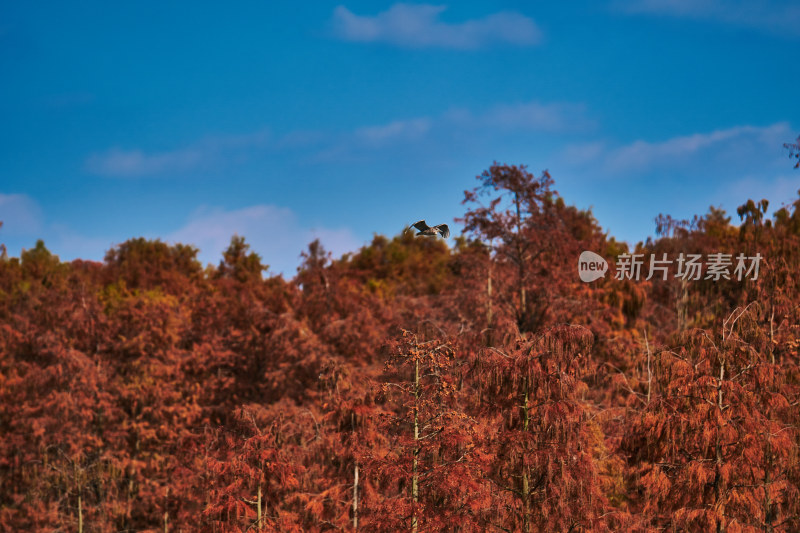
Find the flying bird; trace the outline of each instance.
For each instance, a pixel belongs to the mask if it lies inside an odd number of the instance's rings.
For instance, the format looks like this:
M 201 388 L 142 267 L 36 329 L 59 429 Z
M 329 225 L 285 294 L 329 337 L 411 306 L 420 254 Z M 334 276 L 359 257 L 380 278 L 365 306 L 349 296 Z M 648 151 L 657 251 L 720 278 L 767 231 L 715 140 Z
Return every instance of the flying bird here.
M 411 225 L 415 228 L 420 231 L 415 235 L 419 236 L 424 235 L 429 236 L 433 236 L 440 235 L 445 239 L 449 237 L 450 233 L 447 224 L 441 224 L 432 227 L 428 226 L 424 220 L 421 220 Z

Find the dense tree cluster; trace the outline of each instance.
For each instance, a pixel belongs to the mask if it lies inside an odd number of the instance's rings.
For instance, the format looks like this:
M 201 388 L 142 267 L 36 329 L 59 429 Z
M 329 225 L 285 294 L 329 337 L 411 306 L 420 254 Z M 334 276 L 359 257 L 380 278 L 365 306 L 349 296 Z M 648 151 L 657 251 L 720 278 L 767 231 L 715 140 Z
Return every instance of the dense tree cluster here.
M 201 266 L 192 247 L 134 238 L 108 251 L 104 262 L 62 262 L 40 242 L 17 258 L 0 257 L 0 531 L 210 531 L 214 532 L 431 531 L 799 531 L 800 520 L 800 199 L 770 214 L 767 203 L 748 201 L 738 209 L 738 227 L 720 208 L 686 222 L 659 215 L 656 238 L 630 249 L 606 235 L 590 213 L 565 204 L 547 171 L 537 177 L 523 167 L 495 164 L 479 176 L 479 186 L 465 193 L 464 233 L 451 250 L 441 239 L 377 236 L 359 251 L 334 260 L 317 241 L 310 244 L 294 280 L 275 277 L 241 237 L 234 237 L 218 266 Z M 673 275 L 647 278 L 648 257 L 721 254 L 740 255 L 762 258 L 757 276 L 686 279 Z M 576 275 L 581 251 L 594 250 L 612 263 L 610 273 L 591 284 Z M 615 259 L 626 253 L 645 257 L 640 280 L 615 275 Z

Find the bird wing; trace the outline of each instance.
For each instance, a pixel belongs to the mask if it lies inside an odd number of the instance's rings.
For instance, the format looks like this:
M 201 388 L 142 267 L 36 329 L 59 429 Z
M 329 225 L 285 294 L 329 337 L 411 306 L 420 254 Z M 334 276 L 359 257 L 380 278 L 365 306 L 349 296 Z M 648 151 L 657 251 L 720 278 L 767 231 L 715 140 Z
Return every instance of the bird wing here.
M 450 233 L 449 228 L 447 224 L 441 224 L 434 227 L 439 231 L 439 232 L 442 236 L 445 239 L 449 237 Z
M 429 227 L 425 222 L 424 220 L 421 220 L 411 225 L 420 231 L 424 231 L 428 229 L 429 229 Z

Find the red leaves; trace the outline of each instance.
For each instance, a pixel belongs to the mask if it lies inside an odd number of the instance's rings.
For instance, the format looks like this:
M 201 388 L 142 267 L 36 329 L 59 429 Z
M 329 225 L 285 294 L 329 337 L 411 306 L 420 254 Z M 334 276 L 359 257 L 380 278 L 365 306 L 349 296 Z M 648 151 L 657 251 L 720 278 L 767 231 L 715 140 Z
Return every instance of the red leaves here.
M 481 177 L 483 186 L 466 194 L 468 235 L 451 251 L 443 241 L 381 236 L 353 255 L 335 261 L 313 242 L 295 281 L 263 277 L 264 264 L 241 239 L 235 238 L 218 268 L 199 269 L 192 248 L 136 239 L 111 250 L 105 263 L 62 263 L 41 244 L 17 259 L 0 261 L 0 530 L 16 531 L 75 530 L 80 517 L 87 531 L 160 530 L 321 532 L 335 530 L 506 531 L 707 530 L 796 530 L 800 525 L 799 411 L 800 285 L 800 202 L 777 213 L 772 224 L 758 203 L 741 234 L 718 209 L 682 227 L 665 217 L 659 220 L 668 234 L 642 248 L 656 252 L 760 252 L 764 257 L 762 276 L 755 282 L 690 285 L 605 279 L 588 285 L 576 280 L 574 260 L 584 248 L 611 257 L 628 248 L 604 236 L 591 214 L 565 205 L 552 189 L 547 173 L 537 178 L 522 168 L 496 164 Z
M 708 528 L 735 523 L 757 527 L 776 518 L 766 514 L 767 503 L 786 507 L 791 505 L 786 493 L 776 489 L 793 460 L 783 453 L 795 446 L 797 433 L 782 409 L 783 401 L 774 402 L 771 394 L 762 394 L 763 376 L 768 375 L 771 386 L 786 390 L 786 377 L 782 369 L 766 361 L 766 354 L 756 352 L 743 338 L 753 338 L 752 323 L 742 319 L 740 328 L 727 329 L 725 338 L 701 331 L 686 337 L 684 350 L 678 355 L 672 350 L 659 353 L 657 378 L 661 392 L 641 414 L 632 414 L 630 434 L 622 448 L 635 452 L 635 458 L 651 473 L 640 478 L 638 484 L 644 491 L 644 512 L 650 515 L 654 524 L 673 527 Z M 662 469 L 669 479 L 669 485 L 653 473 Z M 772 439 L 778 435 L 789 437 L 779 444 Z M 756 486 L 763 491 L 759 497 Z M 773 453 L 781 449 L 779 457 Z

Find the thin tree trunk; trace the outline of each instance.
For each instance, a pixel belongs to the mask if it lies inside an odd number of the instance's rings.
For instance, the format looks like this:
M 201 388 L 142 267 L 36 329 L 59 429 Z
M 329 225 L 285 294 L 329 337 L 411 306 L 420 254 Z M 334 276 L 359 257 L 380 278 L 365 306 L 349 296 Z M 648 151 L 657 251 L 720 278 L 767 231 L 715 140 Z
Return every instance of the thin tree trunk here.
M 487 331 L 487 346 L 492 346 L 492 322 L 493 318 L 492 297 L 492 284 L 493 264 L 491 254 L 492 245 L 490 244 L 488 263 L 487 290 L 487 309 L 486 313 Z
M 774 302 L 771 297 L 771 305 L 770 328 L 770 338 L 769 351 L 771 360 L 771 364 L 775 364 L 774 347 L 774 315 L 775 311 L 774 306 Z
M 527 310 L 525 285 L 525 273 L 523 253 L 521 241 L 522 237 L 521 230 L 521 211 L 520 206 L 519 193 L 515 193 L 515 199 L 517 219 L 516 221 L 517 229 L 517 255 L 518 265 L 519 287 L 520 309 L 521 325 L 524 325 L 527 318 Z
M 688 309 L 688 284 L 685 278 L 681 278 L 680 287 L 680 294 L 678 302 L 678 327 L 679 331 L 683 331 L 686 327 L 687 323 Z
M 716 454 L 715 467 L 716 472 L 715 493 L 715 501 L 718 508 L 720 517 L 717 526 L 717 533 L 725 533 L 726 529 L 725 520 L 725 505 L 724 501 L 725 493 L 724 481 L 722 475 L 722 471 L 723 461 L 720 435 L 723 427 L 718 426 L 717 430 L 715 450 Z M 725 362 L 723 358 L 720 365 L 720 370 L 719 381 L 717 386 L 718 396 L 718 409 L 723 413 L 723 395 L 722 388 L 725 372 Z
M 168 533 L 168 507 L 167 509 L 169 494 L 169 486 L 167 486 L 165 492 L 165 509 L 163 518 L 164 524 L 164 533 Z
M 82 505 L 82 498 L 80 492 L 78 494 L 78 533 L 83 533 L 83 526 Z
M 531 512 L 530 507 L 530 492 L 528 472 L 523 459 L 522 474 L 522 488 L 523 510 L 523 529 L 524 533 L 530 533 L 530 516 Z M 522 407 L 523 421 L 523 431 L 529 431 L 528 390 L 528 383 L 526 377 L 524 388 L 524 399 Z
M 651 397 L 652 372 L 651 369 L 651 353 L 648 340 L 646 328 L 644 331 L 647 353 L 647 369 L 648 377 L 647 400 L 647 405 L 649 405 Z
M 417 508 L 418 498 L 418 474 L 419 434 L 418 409 L 418 404 L 420 392 L 419 375 L 419 358 L 415 363 L 414 398 L 415 398 L 413 411 L 414 425 L 414 442 L 412 470 L 412 497 L 413 505 L 412 528 L 412 533 L 416 533 L 418 528 Z
M 262 530 L 262 485 L 259 479 L 257 490 L 257 516 L 258 524 L 257 529 L 258 531 Z
M 358 525 L 358 496 L 359 474 L 359 467 L 357 461 L 354 468 L 354 475 L 353 498 L 353 531 L 357 531 Z
M 765 470 L 765 477 L 763 487 L 765 496 L 764 505 L 764 529 L 765 533 L 772 533 L 774 530 L 772 523 L 771 502 L 769 491 L 771 480 L 770 472 L 772 467 L 772 459 L 771 448 L 768 435 L 767 436 L 767 440 L 766 459 L 767 467 Z

